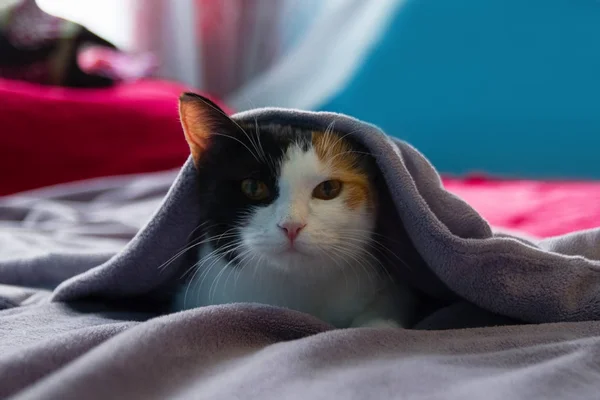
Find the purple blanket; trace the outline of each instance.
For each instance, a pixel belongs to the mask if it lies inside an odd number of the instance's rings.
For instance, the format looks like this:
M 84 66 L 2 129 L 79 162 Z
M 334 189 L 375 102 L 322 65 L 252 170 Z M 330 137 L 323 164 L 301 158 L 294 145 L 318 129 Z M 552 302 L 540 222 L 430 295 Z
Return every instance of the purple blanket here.
M 186 244 L 198 221 L 197 197 L 200 193 L 190 161 L 180 171 L 92 181 L 55 187 L 0 199 L 0 398 L 31 399 L 175 398 L 311 399 L 396 398 L 419 399 L 475 399 L 596 398 L 600 392 L 598 357 L 600 346 L 600 262 L 599 229 L 536 242 L 498 234 L 465 202 L 444 190 L 434 169 L 421 154 L 405 143 L 388 138 L 375 127 L 341 115 L 268 109 L 236 114 L 237 120 L 290 123 L 307 128 L 324 129 L 333 119 L 337 130 L 354 134 L 373 152 L 385 177 L 398 214 L 426 264 L 402 273 L 431 298 L 443 300 L 445 306 L 425 316 L 415 329 L 358 329 L 336 330 L 309 315 L 263 305 L 238 304 L 165 314 L 165 305 L 171 293 L 172 283 L 186 263 L 182 256 L 165 269 L 158 268 Z

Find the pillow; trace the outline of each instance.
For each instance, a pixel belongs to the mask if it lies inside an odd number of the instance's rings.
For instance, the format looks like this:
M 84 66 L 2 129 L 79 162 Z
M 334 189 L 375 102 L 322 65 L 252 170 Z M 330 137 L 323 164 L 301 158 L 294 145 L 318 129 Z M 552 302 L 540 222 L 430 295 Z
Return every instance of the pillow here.
M 0 195 L 61 183 L 95 177 L 156 171 L 179 167 L 187 158 L 189 151 L 180 127 L 177 105 L 178 95 L 189 88 L 175 83 L 152 80 L 134 82 L 101 89 L 76 89 L 42 86 L 16 81 L 0 80 L 0 185 Z
M 408 0 L 399 2 L 393 20 L 349 82 L 318 109 L 342 112 L 373 123 L 410 142 L 426 155 L 441 172 L 457 174 L 482 171 L 496 175 L 541 178 L 600 178 L 599 150 L 600 142 L 600 1 L 544 0 Z

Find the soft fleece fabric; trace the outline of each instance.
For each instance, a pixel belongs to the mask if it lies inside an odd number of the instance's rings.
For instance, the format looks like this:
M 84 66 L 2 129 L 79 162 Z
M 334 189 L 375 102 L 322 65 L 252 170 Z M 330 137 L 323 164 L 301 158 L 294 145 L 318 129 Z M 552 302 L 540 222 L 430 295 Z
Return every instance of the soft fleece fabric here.
M 505 235 L 495 235 L 487 222 L 462 200 L 443 189 L 438 174 L 419 152 L 406 143 L 388 138 L 375 127 L 338 114 L 262 109 L 235 115 L 237 120 L 292 124 L 311 129 L 325 129 L 334 119 L 336 130 L 354 134 L 372 151 L 386 180 L 397 211 L 427 265 L 403 273 L 431 296 L 454 303 L 425 318 L 416 326 L 422 330 L 380 329 L 336 330 L 307 315 L 266 306 L 241 304 L 205 308 L 160 316 L 160 306 L 169 294 L 169 283 L 184 267 L 183 256 L 165 269 L 158 268 L 187 243 L 189 234 L 198 224 L 197 199 L 201 192 L 191 161 L 186 162 L 158 211 L 127 246 L 106 262 L 107 252 L 64 250 L 31 255 L 27 248 L 0 261 L 0 288 L 6 310 L 0 312 L 0 395 L 23 399 L 46 398 L 285 398 L 419 398 L 472 399 L 595 398 L 600 388 L 600 368 L 594 361 L 600 354 L 600 292 L 598 230 L 589 230 L 534 243 Z M 140 194 L 139 201 L 154 190 L 139 184 L 128 192 Z M 0 243 L 0 255 L 15 247 L 9 234 Z M 63 281 L 52 293 L 21 287 L 51 285 Z M 525 325 L 463 329 L 446 329 L 507 324 L 521 319 Z M 18 219 L 19 200 L 3 205 Z M 104 200 L 119 201 L 119 196 L 107 196 Z

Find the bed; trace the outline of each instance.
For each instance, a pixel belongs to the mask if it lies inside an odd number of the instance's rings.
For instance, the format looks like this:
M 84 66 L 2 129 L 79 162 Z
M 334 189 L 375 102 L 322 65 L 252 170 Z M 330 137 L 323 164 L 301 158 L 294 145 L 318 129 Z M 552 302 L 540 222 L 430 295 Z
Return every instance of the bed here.
M 48 180 L 30 180 L 28 190 L 7 194 L 0 201 L 0 397 L 20 399 L 51 398 L 278 398 L 363 398 L 466 399 L 597 398 L 599 371 L 596 361 L 600 350 L 600 324 L 589 317 L 544 323 L 515 320 L 475 306 L 472 302 L 458 302 L 438 310 L 419 324 L 416 330 L 370 329 L 336 330 L 311 317 L 291 311 L 253 304 L 210 307 L 170 315 L 159 307 L 142 263 L 132 262 L 132 248 L 153 253 L 143 235 L 185 220 L 185 216 L 167 200 L 192 190 L 186 179 L 192 172 L 189 161 L 181 168 L 188 150 L 174 144 L 183 142 L 177 129 L 172 128 L 147 155 L 157 163 L 135 163 L 137 170 L 103 171 L 87 171 L 85 175 L 64 176 L 52 183 L 52 173 L 42 174 Z M 466 201 L 496 228 L 532 238 L 548 238 L 578 230 L 595 228 L 600 220 L 600 182 L 547 182 L 445 177 L 444 187 Z M 100 302 L 92 296 L 76 297 L 77 290 L 94 294 L 93 282 L 111 283 Z M 176 247 L 188 231 L 162 237 L 159 246 Z M 130 265 L 127 278 L 109 272 L 120 263 Z M 123 155 L 95 154 L 96 159 L 112 160 Z M 177 122 L 172 111 L 163 117 L 173 127 Z M 23 172 L 33 178 L 44 166 Z M 582 284 L 595 282 L 587 275 L 581 275 Z M 160 147 L 177 149 L 171 153 L 156 151 Z M 135 288 L 137 300 L 124 288 Z M 134 143 L 143 148 L 144 142 L 137 136 Z

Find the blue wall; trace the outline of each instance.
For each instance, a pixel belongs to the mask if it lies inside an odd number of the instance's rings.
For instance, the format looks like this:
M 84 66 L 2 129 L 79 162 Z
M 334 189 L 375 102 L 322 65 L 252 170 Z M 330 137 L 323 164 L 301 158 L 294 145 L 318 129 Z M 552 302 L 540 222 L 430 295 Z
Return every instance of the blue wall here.
M 600 12 L 599 0 L 407 0 L 399 8 L 392 24 L 348 85 L 319 108 L 350 114 L 380 126 L 388 133 L 405 139 L 421 150 L 440 171 L 461 174 L 466 172 L 481 171 L 503 176 L 600 178 Z

